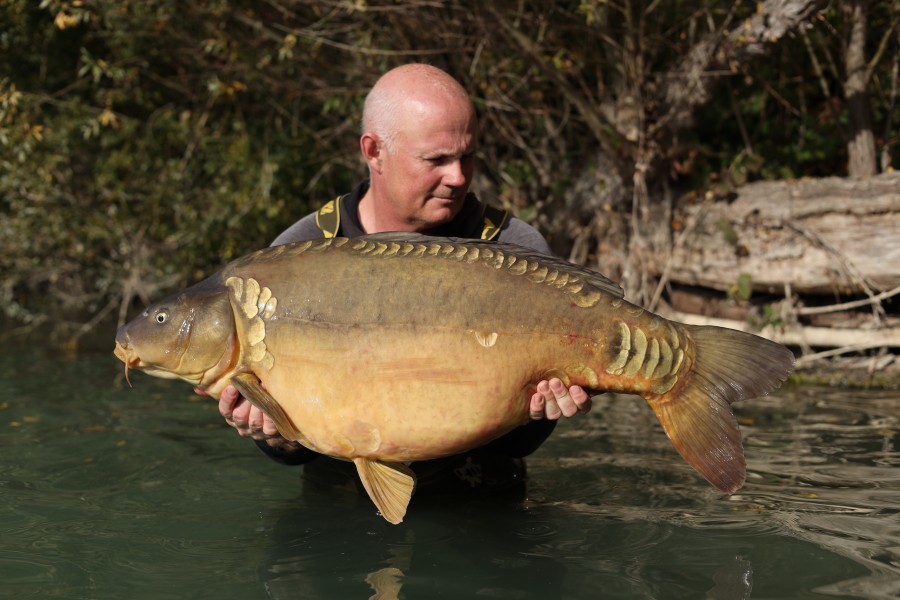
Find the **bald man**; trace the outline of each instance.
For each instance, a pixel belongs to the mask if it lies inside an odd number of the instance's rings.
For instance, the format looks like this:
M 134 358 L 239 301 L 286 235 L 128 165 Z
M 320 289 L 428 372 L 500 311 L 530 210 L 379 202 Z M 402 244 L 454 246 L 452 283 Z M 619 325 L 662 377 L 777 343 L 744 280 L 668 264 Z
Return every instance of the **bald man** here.
M 393 69 L 382 76 L 368 94 L 364 105 L 360 149 L 369 169 L 369 179 L 314 214 L 307 215 L 278 236 L 272 245 L 338 236 L 350 237 L 388 231 L 416 232 L 430 235 L 495 240 L 518 244 L 548 255 L 552 252 L 543 237 L 529 225 L 515 217 L 507 218 L 502 211 L 486 207 L 468 190 L 473 174 L 478 130 L 476 113 L 468 94 L 456 80 L 438 68 L 422 64 L 410 64 Z M 558 418 L 590 410 L 590 397 L 578 386 L 567 388 L 559 379 L 539 382 L 531 399 L 530 411 L 533 421 L 480 449 L 460 456 L 411 464 L 418 477 L 418 496 L 431 484 L 442 490 L 490 491 L 524 479 L 524 464 L 520 459 L 536 450 L 550 435 Z M 235 388 L 227 387 L 220 396 L 219 409 L 226 421 L 244 437 L 251 437 L 265 454 L 285 464 L 305 464 L 320 456 L 297 443 L 283 438 L 270 418 L 239 395 Z

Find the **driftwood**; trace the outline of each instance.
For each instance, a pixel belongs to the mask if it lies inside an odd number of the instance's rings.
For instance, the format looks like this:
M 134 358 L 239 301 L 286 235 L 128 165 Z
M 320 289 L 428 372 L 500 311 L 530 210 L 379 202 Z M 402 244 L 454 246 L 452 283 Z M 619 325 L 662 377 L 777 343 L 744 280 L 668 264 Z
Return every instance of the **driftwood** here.
M 863 180 L 833 178 L 754 183 L 741 188 L 733 202 L 703 202 L 687 209 L 687 220 L 692 232 L 681 244 L 675 244 L 667 274 L 667 281 L 722 290 L 730 290 L 742 275 L 747 276 L 754 290 L 781 293 L 787 288 L 797 294 L 867 295 L 900 287 L 900 173 L 890 173 Z
M 676 235 L 669 258 L 657 266 L 660 283 L 652 303 L 662 314 L 687 323 L 716 325 L 750 331 L 801 350 L 798 368 L 827 369 L 837 364 L 857 364 L 848 370 L 889 373 L 900 378 L 900 319 L 895 308 L 900 297 L 900 173 L 890 173 L 863 180 L 833 178 L 756 183 L 741 187 L 732 201 L 705 200 L 683 208 L 683 229 Z M 661 297 L 663 289 L 669 290 L 664 302 Z

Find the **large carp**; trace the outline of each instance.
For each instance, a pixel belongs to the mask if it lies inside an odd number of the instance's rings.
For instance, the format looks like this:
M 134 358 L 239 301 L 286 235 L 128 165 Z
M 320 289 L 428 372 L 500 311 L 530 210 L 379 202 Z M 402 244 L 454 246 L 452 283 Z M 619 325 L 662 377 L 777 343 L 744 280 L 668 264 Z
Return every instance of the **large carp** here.
M 484 444 L 529 421 L 529 398 L 538 382 L 553 376 L 595 392 L 616 391 L 638 394 L 648 401 L 676 449 L 709 483 L 730 494 L 744 484 L 745 468 L 741 438 L 730 403 L 770 392 L 786 380 L 795 360 L 789 349 L 760 337 L 728 329 L 685 325 L 664 319 L 624 300 L 621 288 L 596 272 L 513 245 L 393 233 L 290 244 L 264 249 L 235 260 L 213 276 L 154 305 L 118 331 L 115 352 L 128 369 L 140 369 L 154 376 L 183 379 L 216 397 L 230 382 L 274 420 L 281 434 L 317 452 L 354 462 L 366 490 L 387 521 L 400 523 L 416 483 L 405 463 L 453 455 Z

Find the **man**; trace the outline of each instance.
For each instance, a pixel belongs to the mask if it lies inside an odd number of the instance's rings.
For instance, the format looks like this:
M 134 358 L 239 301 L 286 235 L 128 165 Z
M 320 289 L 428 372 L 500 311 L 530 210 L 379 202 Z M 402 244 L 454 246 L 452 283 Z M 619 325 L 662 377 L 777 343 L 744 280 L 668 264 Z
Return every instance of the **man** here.
M 304 217 L 276 238 L 274 245 L 338 235 L 348 237 L 388 231 L 418 232 L 430 235 L 493 239 L 519 244 L 550 255 L 549 246 L 536 230 L 517 218 L 504 219 L 504 212 L 485 208 L 468 190 L 472 178 L 477 139 L 477 119 L 471 100 L 458 82 L 442 70 L 425 64 L 410 64 L 393 69 L 380 78 L 365 100 L 360 147 L 369 169 L 370 179 L 318 212 Z M 590 410 L 590 398 L 578 385 L 568 389 L 558 378 L 540 382 L 531 399 L 530 411 L 533 421 L 480 449 L 464 456 L 412 464 L 419 478 L 419 495 L 430 481 L 444 483 L 458 479 L 461 488 L 502 487 L 504 479 L 521 479 L 525 472 L 520 458 L 534 451 L 550 435 L 558 418 Z M 261 450 L 274 459 L 289 464 L 304 464 L 319 456 L 298 443 L 283 438 L 270 418 L 239 395 L 231 385 L 220 396 L 219 409 L 228 424 L 237 429 L 241 436 L 253 438 Z

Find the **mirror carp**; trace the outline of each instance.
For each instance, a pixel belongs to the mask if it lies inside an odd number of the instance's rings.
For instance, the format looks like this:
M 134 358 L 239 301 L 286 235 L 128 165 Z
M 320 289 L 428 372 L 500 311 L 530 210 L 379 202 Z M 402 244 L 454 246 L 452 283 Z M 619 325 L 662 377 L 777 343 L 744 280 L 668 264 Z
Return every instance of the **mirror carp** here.
M 480 446 L 529 421 L 529 398 L 540 380 L 556 377 L 595 393 L 610 391 L 640 395 L 648 402 L 675 448 L 705 479 L 727 494 L 744 485 L 745 465 L 740 432 L 730 404 L 769 393 L 785 382 L 795 362 L 792 352 L 777 343 L 740 331 L 672 322 L 624 300 L 621 287 L 594 271 L 510 244 L 392 233 L 302 242 L 263 249 L 237 259 L 206 280 L 154 304 L 117 332 L 115 355 L 129 368 L 166 378 L 180 378 L 216 397 L 230 383 L 274 420 L 281 434 L 319 453 L 354 462 L 365 489 L 386 520 L 401 522 L 416 484 L 408 463 L 456 454 Z

